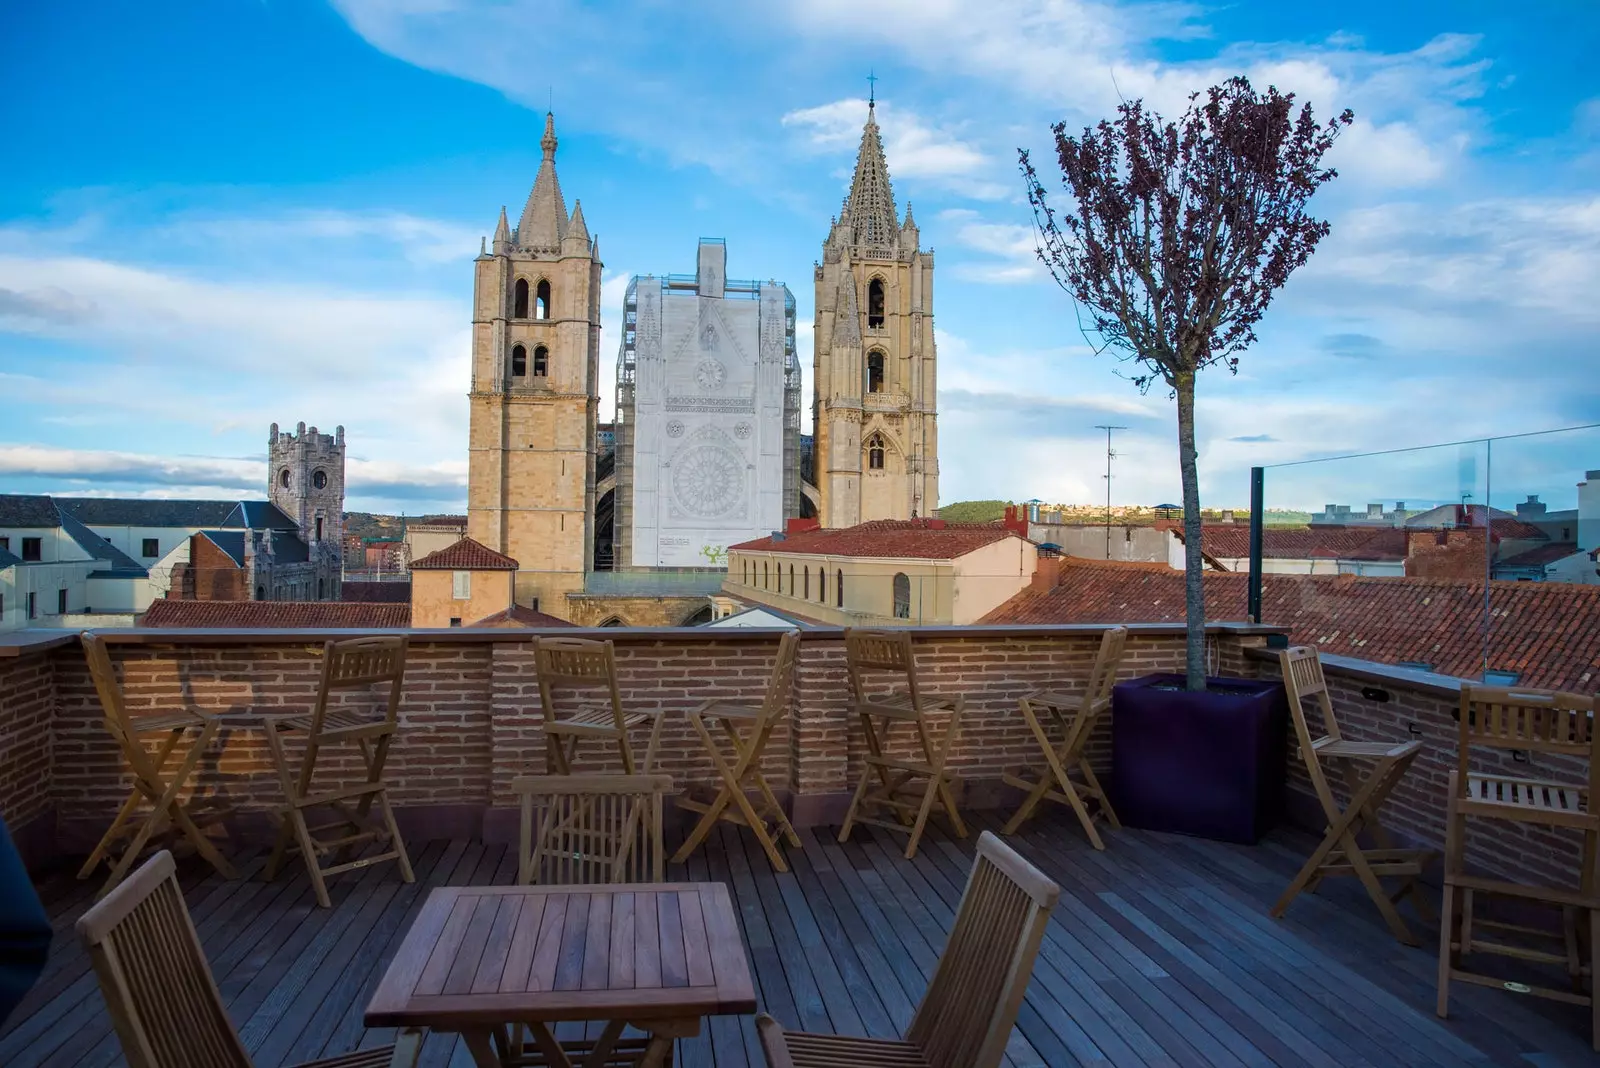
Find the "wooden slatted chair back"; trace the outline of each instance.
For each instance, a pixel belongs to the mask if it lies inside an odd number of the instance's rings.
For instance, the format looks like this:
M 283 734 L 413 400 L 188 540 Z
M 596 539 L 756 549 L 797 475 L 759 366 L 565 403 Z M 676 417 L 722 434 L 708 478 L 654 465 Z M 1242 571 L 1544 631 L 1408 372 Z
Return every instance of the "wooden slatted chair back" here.
M 765 689 L 761 709 L 761 722 L 763 726 L 782 717 L 791 696 L 800 637 L 798 630 L 790 630 L 784 634 L 780 641 L 773 668 Z
M 522 813 L 519 846 L 519 883 L 548 885 L 659 882 L 664 879 L 663 818 L 664 797 L 672 791 L 672 777 L 660 774 L 531 776 L 514 779 L 511 789 L 521 797 Z
M 618 684 L 614 644 L 609 640 L 600 641 L 571 638 L 538 638 L 535 644 L 535 657 L 538 683 L 545 714 L 551 717 L 557 708 L 555 690 L 559 688 L 576 691 L 597 691 L 611 707 L 617 730 L 624 730 L 625 724 Z
M 872 700 L 868 694 L 869 676 L 893 674 L 902 678 L 915 708 L 921 708 L 916 676 L 912 638 L 910 630 L 870 630 L 847 628 L 845 634 L 848 679 L 852 698 L 858 704 Z
M 131 1068 L 250 1068 L 250 1060 L 225 1009 L 178 884 L 171 852 L 162 850 L 81 916 L 76 929 L 87 947 L 122 1048 Z
M 1314 789 L 1327 812 L 1337 812 L 1335 798 L 1318 754 L 1318 744 L 1327 740 L 1340 741 L 1341 737 L 1317 648 L 1313 646 L 1297 646 L 1279 651 L 1279 666 L 1299 747 Z M 1307 703 L 1314 703 L 1322 718 L 1324 733 L 1319 736 L 1313 735 L 1306 708 Z
M 1016 1020 L 1049 917 L 1061 889 L 991 832 L 984 831 L 977 845 L 977 854 L 948 941 L 929 986 L 906 1033 L 906 1040 L 919 1048 L 932 1068 L 997 1068 Z
M 122 749 L 136 775 L 148 781 L 154 781 L 155 769 L 145 749 L 138 741 L 137 726 L 126 705 L 121 685 L 103 638 L 91 632 L 83 632 L 80 638 L 91 676 L 102 707 L 104 724 Z
M 1105 631 L 1093 666 L 1085 693 L 1085 711 L 1091 710 L 1110 698 L 1124 654 L 1128 631 L 1126 627 L 1116 626 Z
M 1600 796 L 1600 733 L 1595 726 L 1595 698 L 1576 693 L 1544 690 L 1491 687 L 1467 684 L 1462 687 L 1459 714 L 1457 768 L 1458 782 L 1465 785 L 1470 767 L 1472 749 L 1517 750 L 1575 757 L 1587 762 L 1589 796 Z
M 388 691 L 383 700 L 384 722 L 391 728 L 397 727 L 409 638 L 403 635 L 362 638 L 325 642 L 318 693 L 311 721 L 310 742 L 314 746 L 319 742 L 325 726 L 330 699 L 342 691 L 370 691 L 381 684 L 388 683 Z

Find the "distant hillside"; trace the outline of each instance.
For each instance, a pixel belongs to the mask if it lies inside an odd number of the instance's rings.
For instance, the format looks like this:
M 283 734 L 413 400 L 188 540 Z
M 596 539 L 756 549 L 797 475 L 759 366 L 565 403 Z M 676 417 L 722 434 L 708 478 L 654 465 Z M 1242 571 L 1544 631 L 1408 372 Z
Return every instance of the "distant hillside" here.
M 412 516 L 399 516 L 359 512 L 347 512 L 344 514 L 346 534 L 365 538 L 400 539 L 406 523 L 420 523 L 451 518 L 460 519 L 459 515 L 452 516 L 443 514 Z
M 938 509 L 938 517 L 948 522 L 971 523 L 987 523 L 1001 520 L 1010 502 L 998 500 L 980 500 L 956 502 Z

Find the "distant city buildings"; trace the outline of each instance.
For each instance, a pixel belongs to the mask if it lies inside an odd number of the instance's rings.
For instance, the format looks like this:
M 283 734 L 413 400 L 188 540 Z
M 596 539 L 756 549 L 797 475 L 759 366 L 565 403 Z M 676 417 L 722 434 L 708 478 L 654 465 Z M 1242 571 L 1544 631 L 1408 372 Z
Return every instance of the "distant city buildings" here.
M 339 599 L 344 487 L 344 429 L 328 436 L 301 424 L 293 434 L 280 433 L 274 423 L 269 436 L 267 501 L 170 500 L 0 495 L 0 628 L 128 626 L 156 600 L 331 601 Z

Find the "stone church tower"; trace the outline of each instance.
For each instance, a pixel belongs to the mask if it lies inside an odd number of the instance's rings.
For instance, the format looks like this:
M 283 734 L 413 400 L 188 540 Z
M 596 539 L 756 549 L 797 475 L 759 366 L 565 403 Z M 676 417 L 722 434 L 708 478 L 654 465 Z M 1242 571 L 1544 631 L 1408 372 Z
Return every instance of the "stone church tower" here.
M 517 603 L 565 615 L 565 593 L 580 591 L 592 562 L 601 270 L 597 241 L 590 238 L 578 203 L 568 217 L 555 169 L 556 138 L 552 116 L 547 114 L 541 145 L 544 157 L 516 228 L 510 227 L 503 207 L 491 244 L 476 258 L 469 444 L 468 535 L 519 563 L 513 590 Z
M 342 425 L 331 436 L 300 422 L 293 433 L 280 431 L 277 423 L 270 424 L 268 468 L 268 500 L 297 523 L 307 559 L 275 559 L 269 567 L 259 557 L 272 551 L 274 545 L 253 546 L 257 571 L 276 571 L 278 580 L 293 582 L 300 593 L 295 599 L 310 600 L 315 589 L 315 600 L 338 600 L 343 556 L 346 443 Z M 270 591 L 276 583 L 259 577 Z
M 933 253 L 922 249 L 909 204 L 902 223 L 897 213 L 873 102 L 870 106 L 849 195 L 823 246 L 823 260 L 815 269 L 814 456 L 822 525 L 841 528 L 869 520 L 931 516 L 938 505 L 935 348 L 932 309 Z

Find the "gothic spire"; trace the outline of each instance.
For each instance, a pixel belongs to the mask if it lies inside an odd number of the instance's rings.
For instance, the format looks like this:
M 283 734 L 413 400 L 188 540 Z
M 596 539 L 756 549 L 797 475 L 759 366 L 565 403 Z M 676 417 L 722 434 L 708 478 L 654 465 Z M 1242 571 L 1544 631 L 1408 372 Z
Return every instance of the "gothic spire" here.
M 535 249 L 558 249 L 567 229 L 567 215 L 555 167 L 555 154 L 558 142 L 554 131 L 553 114 L 547 112 L 544 132 L 540 142 L 543 156 L 534 184 L 523 210 L 516 232 L 517 244 L 524 248 Z
M 894 245 L 898 240 L 899 225 L 879 128 L 875 120 L 875 100 L 870 102 L 850 192 L 846 205 L 852 228 L 853 243 L 860 245 Z
M 505 207 L 502 206 L 493 238 L 493 247 L 495 254 L 502 254 L 507 251 L 510 244 L 510 229 Z
M 586 226 L 581 206 L 581 201 L 575 201 L 574 209 L 565 231 L 564 238 L 564 243 L 570 246 L 570 250 L 586 255 L 590 247 L 590 236 Z
M 850 346 L 859 346 L 862 340 L 860 318 L 853 276 L 849 270 L 841 270 L 834 308 L 835 314 L 832 339 L 832 349 L 837 350 Z

